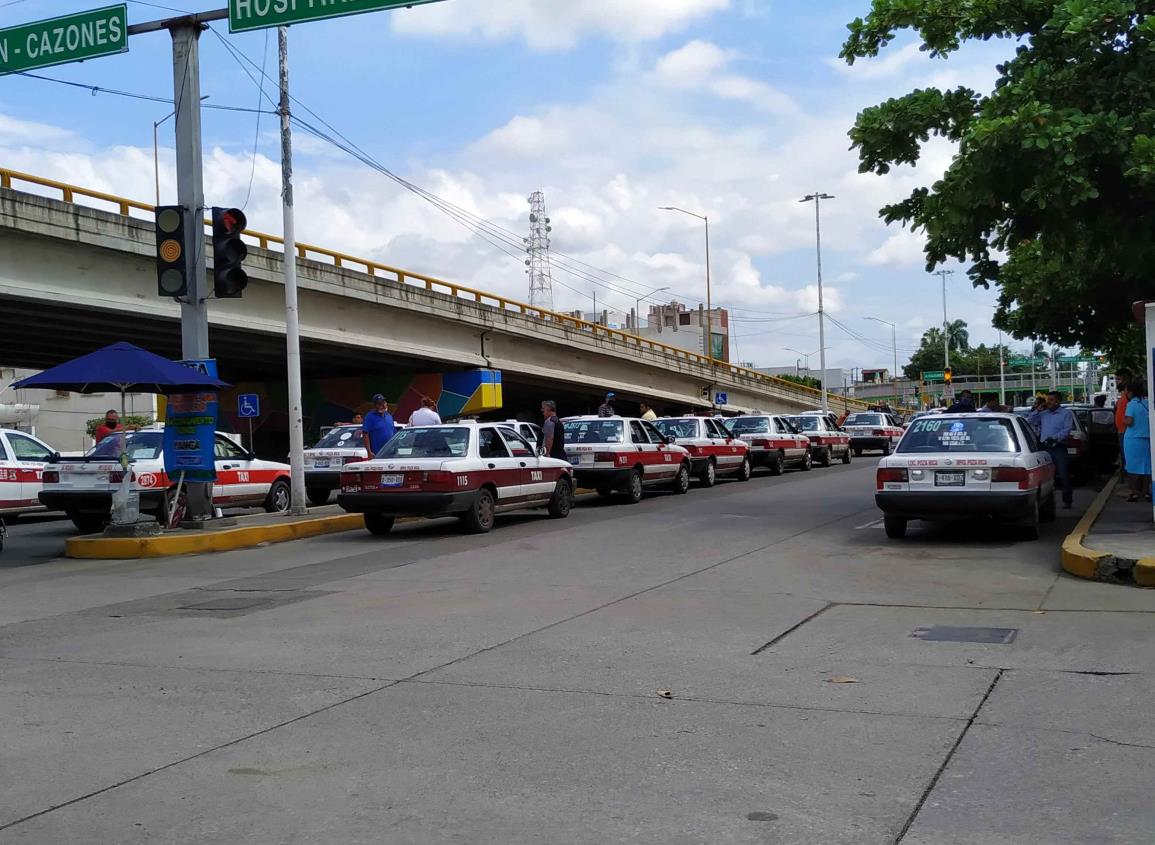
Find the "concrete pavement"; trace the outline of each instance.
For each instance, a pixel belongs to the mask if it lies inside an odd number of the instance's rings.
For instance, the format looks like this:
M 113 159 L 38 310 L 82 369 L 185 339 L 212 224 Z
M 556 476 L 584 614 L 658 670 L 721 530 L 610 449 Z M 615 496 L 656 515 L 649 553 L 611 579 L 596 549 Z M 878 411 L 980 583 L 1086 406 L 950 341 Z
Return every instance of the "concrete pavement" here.
M 1155 740 L 1145 715 L 1155 684 L 1155 593 L 1081 581 L 1058 571 L 1056 550 L 1092 494 L 1080 490 L 1075 509 L 1031 544 L 990 526 L 914 527 L 906 542 L 887 541 L 872 502 L 874 460 L 693 491 L 686 496 L 654 495 L 638 506 L 584 500 L 567 521 L 512 515 L 484 538 L 462 535 L 452 520 L 402 526 L 388 539 L 354 531 L 272 547 L 166 561 L 55 561 L 0 570 L 1 843 L 650 843 L 917 843 L 921 845 L 1150 843 L 1155 827 L 1148 790 Z

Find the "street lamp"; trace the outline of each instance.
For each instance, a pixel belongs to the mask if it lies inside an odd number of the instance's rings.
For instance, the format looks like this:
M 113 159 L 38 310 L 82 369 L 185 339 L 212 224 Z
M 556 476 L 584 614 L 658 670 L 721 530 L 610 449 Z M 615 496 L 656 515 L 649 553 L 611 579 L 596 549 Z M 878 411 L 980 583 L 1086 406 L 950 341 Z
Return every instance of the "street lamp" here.
M 156 199 L 156 205 L 160 205 L 159 164 L 158 139 L 158 127 L 174 116 L 176 112 L 174 110 L 158 121 L 153 122 L 154 171 Z M 200 98 L 202 102 L 208 99 L 210 95 L 205 95 Z
M 706 287 L 707 306 L 706 313 L 706 338 L 705 351 L 713 366 L 712 313 L 710 263 L 709 235 L 708 216 L 696 213 L 679 207 L 665 206 L 658 209 L 680 212 L 696 218 L 703 221 L 705 226 Z
M 817 266 L 818 304 L 820 355 L 820 365 L 822 372 L 821 384 L 822 402 L 822 410 L 825 412 L 829 410 L 825 380 L 826 373 L 824 327 L 824 315 L 821 261 L 820 206 L 822 200 L 834 199 L 834 195 L 818 192 L 804 196 L 799 202 L 804 203 L 813 201 L 815 205 Z
M 661 286 L 653 289 L 643 295 L 639 296 L 636 300 L 635 316 L 634 320 L 635 320 L 634 330 L 637 331 L 640 327 L 640 303 L 643 299 L 647 299 L 654 294 L 660 292 L 669 290 L 671 286 Z
M 804 357 L 806 363 L 807 377 L 810 377 L 809 359 L 810 355 L 816 354 L 818 351 L 807 353 L 801 351 L 790 347 L 785 347 L 785 351 L 790 351 L 802 356 Z
M 896 324 L 876 317 L 868 316 L 863 319 L 880 322 L 892 328 L 892 343 L 894 358 L 894 368 L 892 376 L 892 380 L 896 380 L 898 375 L 898 361 L 896 335 Z

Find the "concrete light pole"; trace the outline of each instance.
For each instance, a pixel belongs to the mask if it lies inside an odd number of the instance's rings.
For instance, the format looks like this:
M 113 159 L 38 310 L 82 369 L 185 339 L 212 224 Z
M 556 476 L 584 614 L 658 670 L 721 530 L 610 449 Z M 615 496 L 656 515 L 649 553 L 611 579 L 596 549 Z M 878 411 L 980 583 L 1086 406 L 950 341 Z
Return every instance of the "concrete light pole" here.
M 834 195 L 818 192 L 806 195 L 799 202 L 805 203 L 813 201 L 815 206 L 817 265 L 818 307 L 820 352 L 821 384 L 821 405 L 824 412 L 829 411 L 826 384 L 825 385 L 826 370 L 824 328 L 824 314 L 821 257 L 820 205 L 822 200 L 834 199 Z
M 892 340 L 894 367 L 892 374 L 892 380 L 898 379 L 898 360 L 896 336 L 896 324 L 876 317 L 868 316 L 863 319 L 865 319 L 882 323 L 891 327 L 892 331 Z
M 659 207 L 659 210 L 667 210 L 680 212 L 696 218 L 703 221 L 705 228 L 706 291 L 706 334 L 705 351 L 713 366 L 712 317 L 711 284 L 710 263 L 709 232 L 708 216 L 690 211 L 679 207 L 669 206 Z
M 785 351 L 790 351 L 802 356 L 805 360 L 805 365 L 807 372 L 807 377 L 810 377 L 809 357 L 814 354 L 817 354 L 818 350 L 810 353 L 806 353 L 791 347 L 784 347 Z
M 949 324 L 947 314 L 946 283 L 948 275 L 953 275 L 954 271 L 952 270 L 943 269 L 936 272 L 933 275 L 939 276 L 942 282 L 942 289 L 943 309 L 944 319 L 943 323 L 944 345 L 944 367 L 950 367 L 949 350 Z
M 647 299 L 654 294 L 660 292 L 669 290 L 671 286 L 661 286 L 654 289 L 641 296 L 637 297 L 636 301 L 634 330 L 639 331 L 641 322 L 640 315 L 640 303 L 643 299 Z

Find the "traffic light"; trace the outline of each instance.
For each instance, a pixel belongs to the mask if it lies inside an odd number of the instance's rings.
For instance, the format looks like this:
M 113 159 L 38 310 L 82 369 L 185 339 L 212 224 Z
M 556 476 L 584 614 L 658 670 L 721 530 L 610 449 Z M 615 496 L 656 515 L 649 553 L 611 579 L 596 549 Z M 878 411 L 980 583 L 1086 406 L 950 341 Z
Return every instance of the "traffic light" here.
M 948 367 L 944 367 L 944 378 L 945 384 L 950 385 L 952 382 L 952 368 Z
M 241 238 L 247 222 L 244 214 L 240 209 L 212 207 L 214 268 L 214 292 L 217 298 L 240 298 L 249 278 L 241 266 L 247 254 L 247 247 Z
M 156 258 L 158 277 L 158 295 L 165 297 L 179 297 L 188 295 L 188 286 L 191 269 L 190 257 L 185 250 L 185 212 L 183 206 L 156 206 L 155 211 Z

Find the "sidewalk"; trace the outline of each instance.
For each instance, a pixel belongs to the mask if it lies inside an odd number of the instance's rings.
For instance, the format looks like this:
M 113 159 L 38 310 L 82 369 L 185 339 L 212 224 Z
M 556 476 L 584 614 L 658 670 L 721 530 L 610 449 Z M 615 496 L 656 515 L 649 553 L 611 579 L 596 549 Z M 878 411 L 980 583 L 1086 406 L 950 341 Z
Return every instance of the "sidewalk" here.
M 1063 549 L 1063 566 L 1069 572 L 1082 577 L 1114 583 L 1126 583 L 1155 588 L 1155 523 L 1152 518 L 1152 505 L 1148 502 L 1131 503 L 1125 500 L 1129 493 L 1116 476 L 1104 487 L 1072 534 L 1068 536 Z

